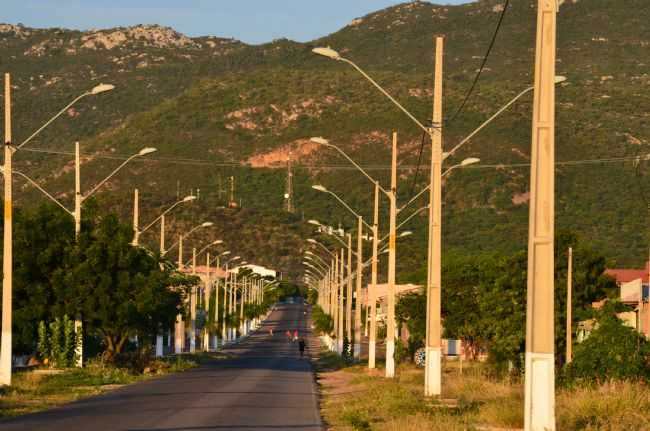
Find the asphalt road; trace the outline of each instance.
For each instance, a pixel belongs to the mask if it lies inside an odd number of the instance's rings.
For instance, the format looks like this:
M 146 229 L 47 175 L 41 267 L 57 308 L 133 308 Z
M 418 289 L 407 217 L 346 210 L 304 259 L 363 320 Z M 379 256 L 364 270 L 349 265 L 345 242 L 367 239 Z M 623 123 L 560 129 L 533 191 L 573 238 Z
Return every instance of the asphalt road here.
M 93 397 L 54 409 L 0 422 L 0 430 L 97 431 L 111 430 L 128 431 L 241 430 L 323 430 L 318 407 L 316 387 L 309 360 L 299 358 L 297 343 L 288 343 L 284 331 L 296 329 L 306 335 L 309 327 L 301 305 L 278 305 L 259 331 L 226 351 L 233 355 L 231 359 L 217 361 L 186 372 L 128 386 L 100 396 Z M 268 332 L 271 327 L 275 331 L 272 338 Z

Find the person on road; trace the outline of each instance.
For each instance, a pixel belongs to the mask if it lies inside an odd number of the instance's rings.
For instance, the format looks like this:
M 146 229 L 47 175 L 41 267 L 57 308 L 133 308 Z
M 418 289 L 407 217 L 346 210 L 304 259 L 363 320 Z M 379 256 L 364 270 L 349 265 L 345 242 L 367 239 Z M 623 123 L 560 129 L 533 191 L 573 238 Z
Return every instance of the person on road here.
M 273 330 L 271 327 L 269 330 L 269 334 L 272 338 L 273 336 Z
M 293 339 L 294 343 L 296 341 L 298 341 L 298 337 L 299 335 L 297 330 L 294 330 Z
M 292 335 L 290 330 L 287 330 L 285 334 L 286 334 L 287 341 L 290 342 L 292 341 Z
M 299 350 L 300 352 L 300 357 L 302 358 L 304 354 L 305 347 L 305 343 L 304 339 L 301 338 L 298 343 Z

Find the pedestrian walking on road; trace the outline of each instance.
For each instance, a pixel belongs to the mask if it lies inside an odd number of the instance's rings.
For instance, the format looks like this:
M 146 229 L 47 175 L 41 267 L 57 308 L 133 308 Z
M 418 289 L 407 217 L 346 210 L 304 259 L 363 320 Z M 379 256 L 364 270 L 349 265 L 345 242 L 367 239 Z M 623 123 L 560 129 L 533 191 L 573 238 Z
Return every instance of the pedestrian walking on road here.
M 295 330 L 293 336 L 293 341 L 295 341 L 293 342 L 298 341 L 298 332 L 299 331 Z
M 300 357 L 302 358 L 304 354 L 305 348 L 305 343 L 304 339 L 301 338 L 298 343 L 300 353 Z
M 273 330 L 271 327 L 269 330 L 269 334 L 272 338 L 274 334 L 273 335 Z
M 290 342 L 292 341 L 292 335 L 290 330 L 287 330 L 285 334 L 286 334 L 287 341 Z

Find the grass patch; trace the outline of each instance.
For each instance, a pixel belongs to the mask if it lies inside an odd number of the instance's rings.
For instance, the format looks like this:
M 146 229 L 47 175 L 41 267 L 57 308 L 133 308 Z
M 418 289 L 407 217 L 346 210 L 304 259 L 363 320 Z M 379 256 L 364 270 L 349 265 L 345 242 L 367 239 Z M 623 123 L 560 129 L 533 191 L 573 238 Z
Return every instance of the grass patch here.
M 105 365 L 98 361 L 91 361 L 83 368 L 73 368 L 64 370 L 60 373 L 51 374 L 46 370 L 33 370 L 14 373 L 12 386 L 4 388 L 0 394 L 0 418 L 6 418 L 48 409 L 86 397 L 103 393 L 125 385 L 133 383 L 157 376 L 186 370 L 197 366 L 202 361 L 212 360 L 220 358 L 215 354 L 203 354 L 201 355 L 185 355 L 153 360 L 147 367 L 144 373 L 136 373 L 131 370 Z
M 397 430 L 402 431 L 429 430 L 454 431 L 496 428 L 507 429 L 523 429 L 523 382 L 502 380 L 490 376 L 480 364 L 465 365 L 462 375 L 455 363 L 447 363 L 444 368 L 442 397 L 438 400 L 425 398 L 423 394 L 423 371 L 410 365 L 400 365 L 395 379 L 384 379 L 382 369 L 369 372 L 364 365 L 344 366 L 338 369 L 331 368 L 319 376 L 323 397 L 321 405 L 323 416 L 332 430 Z M 614 382 L 588 388 L 558 388 L 556 398 L 557 426 L 559 430 L 577 430 L 638 431 L 650 429 L 650 388 L 647 382 Z

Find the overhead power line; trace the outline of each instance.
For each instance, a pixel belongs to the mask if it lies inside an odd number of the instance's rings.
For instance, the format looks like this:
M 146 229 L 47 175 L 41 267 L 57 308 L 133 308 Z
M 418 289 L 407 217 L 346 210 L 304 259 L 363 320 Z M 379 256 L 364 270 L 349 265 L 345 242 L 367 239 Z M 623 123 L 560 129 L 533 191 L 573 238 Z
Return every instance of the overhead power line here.
M 286 166 L 268 167 L 256 167 L 236 162 L 222 162 L 203 159 L 169 158 L 160 158 L 146 157 L 148 158 L 135 159 L 131 162 L 152 163 L 167 163 L 183 165 L 197 165 L 215 167 L 224 167 L 252 169 L 286 169 Z M 556 166 L 565 166 L 627 162 L 650 161 L 650 152 L 649 154 L 631 156 L 594 159 L 584 159 L 564 161 L 557 161 Z M 531 163 L 513 163 L 509 164 L 478 164 L 460 167 L 457 169 L 479 169 L 510 168 L 529 167 Z M 295 164 L 292 166 L 307 169 L 342 170 L 347 170 L 354 171 L 358 169 L 354 167 L 346 165 L 318 164 Z M 129 158 L 129 155 L 125 155 L 113 154 L 109 155 L 99 154 L 82 154 L 82 156 L 97 159 L 106 159 L 110 160 L 123 161 Z M 73 152 L 66 152 L 54 150 L 40 149 L 23 149 L 19 150 L 47 154 L 75 156 Z M 361 167 L 365 170 L 391 170 L 391 165 L 367 165 Z M 397 167 L 402 170 L 415 170 L 417 165 L 401 165 Z
M 463 101 L 450 120 L 448 120 L 447 124 L 451 124 L 459 115 L 461 113 L 472 94 L 481 75 L 484 69 L 491 52 L 495 44 L 496 39 L 500 29 L 507 10 L 509 5 L 509 0 L 506 0 L 500 15 L 498 22 L 487 50 L 484 56 L 480 67 L 475 77 L 471 86 L 465 96 Z

